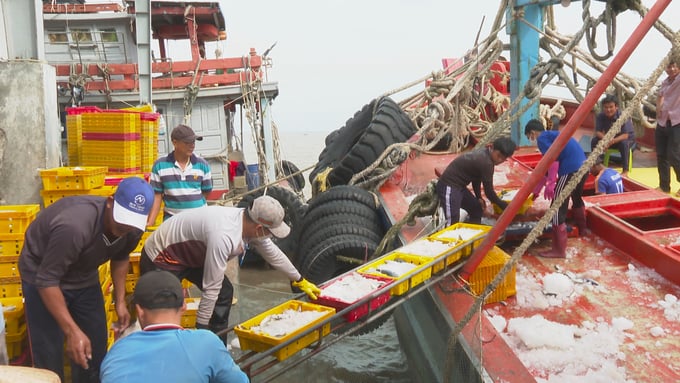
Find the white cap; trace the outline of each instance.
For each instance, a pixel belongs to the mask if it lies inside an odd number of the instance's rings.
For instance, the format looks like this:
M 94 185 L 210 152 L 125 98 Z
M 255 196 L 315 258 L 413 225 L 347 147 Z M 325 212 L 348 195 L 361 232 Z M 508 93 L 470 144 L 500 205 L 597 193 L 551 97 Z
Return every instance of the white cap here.
M 280 203 L 275 199 L 269 196 L 264 195 L 255 199 L 249 211 L 249 215 L 252 220 L 268 229 L 276 238 L 285 238 L 290 232 L 290 227 L 284 222 L 285 212 Z
M 120 182 L 114 195 L 113 219 L 118 223 L 134 227 L 142 231 L 146 229 L 147 219 L 153 205 L 154 199 L 154 192 L 150 185 L 144 180 L 138 177 L 130 177 L 124 179 Z

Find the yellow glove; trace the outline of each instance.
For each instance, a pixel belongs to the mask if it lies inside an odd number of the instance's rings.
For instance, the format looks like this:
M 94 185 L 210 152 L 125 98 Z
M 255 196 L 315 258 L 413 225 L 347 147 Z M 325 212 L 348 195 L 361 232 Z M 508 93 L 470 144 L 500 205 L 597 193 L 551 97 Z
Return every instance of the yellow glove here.
M 298 288 L 307 294 L 310 299 L 316 300 L 321 291 L 316 285 L 310 282 L 303 278 L 299 281 L 292 282 L 293 286 Z

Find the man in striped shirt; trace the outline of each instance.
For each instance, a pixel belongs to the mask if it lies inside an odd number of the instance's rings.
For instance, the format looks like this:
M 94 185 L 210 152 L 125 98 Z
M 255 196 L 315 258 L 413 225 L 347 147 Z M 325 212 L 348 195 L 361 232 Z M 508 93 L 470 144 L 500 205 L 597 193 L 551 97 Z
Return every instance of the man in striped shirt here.
M 206 197 L 212 189 L 212 178 L 209 164 L 203 159 L 193 154 L 195 147 L 195 141 L 201 141 L 203 137 L 197 136 L 191 128 L 185 125 L 177 125 L 170 134 L 174 150 L 166 156 L 160 158 L 154 163 L 150 177 L 150 183 L 155 192 L 154 205 L 149 217 L 148 225 L 152 227 L 160 210 L 161 200 L 164 204 L 164 220 L 182 211 L 202 207 L 207 204 Z

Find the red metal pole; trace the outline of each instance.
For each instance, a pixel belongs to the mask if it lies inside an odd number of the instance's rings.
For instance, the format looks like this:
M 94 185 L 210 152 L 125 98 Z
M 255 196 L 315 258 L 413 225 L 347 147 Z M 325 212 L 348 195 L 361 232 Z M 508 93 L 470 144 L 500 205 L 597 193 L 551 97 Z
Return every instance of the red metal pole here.
M 509 205 L 501 215 L 485 239 L 474 252 L 461 270 L 459 276 L 466 282 L 472 274 L 515 216 L 517 212 L 537 183 L 544 175 L 577 129 L 581 125 L 592 108 L 635 49 L 672 0 L 658 0 L 645 16 L 607 68 L 562 130 L 552 145 L 539 162 L 527 181 L 519 190 Z

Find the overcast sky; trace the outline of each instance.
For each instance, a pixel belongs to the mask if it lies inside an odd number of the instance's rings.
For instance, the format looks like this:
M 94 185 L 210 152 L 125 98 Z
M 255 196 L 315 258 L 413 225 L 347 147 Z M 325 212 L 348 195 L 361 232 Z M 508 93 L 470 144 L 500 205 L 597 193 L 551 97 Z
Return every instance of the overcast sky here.
M 261 54 L 276 42 L 270 54 L 274 65 L 268 72 L 269 80 L 278 82 L 280 93 L 273 103 L 273 117 L 280 130 L 329 132 L 338 128 L 359 109 L 376 96 L 441 69 L 441 59 L 445 57 L 460 57 L 473 45 L 477 31 L 485 15 L 481 36 L 487 36 L 498 9 L 498 1 L 372 0 L 320 1 L 302 0 L 296 1 L 262 0 L 255 2 L 221 0 L 227 27 L 227 41 L 219 43 L 225 58 L 245 55 L 252 46 Z M 627 73 L 645 78 L 669 50 L 670 45 L 666 40 L 649 38 L 644 41 L 642 50 L 635 55 L 633 63 L 626 67 Z M 581 25 L 582 2 L 575 2 L 567 8 L 555 6 L 558 31 L 571 34 Z M 618 16 L 618 49 L 641 18 L 631 13 Z M 680 1 L 670 5 L 662 19 L 677 31 L 679 26 L 667 15 L 680 13 Z M 602 3 L 595 2 L 593 13 L 599 15 Z M 215 45 L 208 45 L 207 56 L 212 59 Z M 654 1 L 642 1 L 650 8 Z M 602 26 L 598 33 L 605 33 Z

